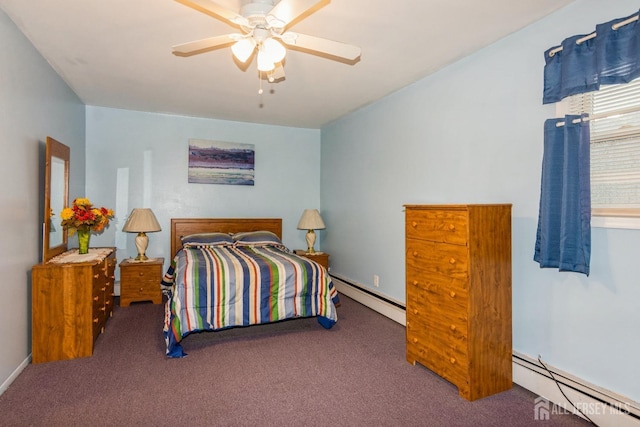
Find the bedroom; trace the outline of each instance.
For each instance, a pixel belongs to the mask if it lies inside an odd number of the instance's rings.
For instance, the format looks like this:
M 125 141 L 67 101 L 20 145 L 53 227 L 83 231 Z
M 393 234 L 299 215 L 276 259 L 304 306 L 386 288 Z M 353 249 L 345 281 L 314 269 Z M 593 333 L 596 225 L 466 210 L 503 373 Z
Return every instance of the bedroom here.
M 513 350 L 535 359 L 539 354 L 548 363 L 579 378 L 638 402 L 640 395 L 635 375 L 640 354 L 636 325 L 640 324 L 637 250 L 638 230 L 593 228 L 592 273 L 589 277 L 538 269 L 532 258 L 539 199 L 542 123 L 554 114 L 553 106 L 541 106 L 542 52 L 570 35 L 589 32 L 598 23 L 633 13 L 639 6 L 635 1 L 594 2 L 578 0 L 548 17 L 393 94 L 318 130 L 204 119 L 84 106 L 4 14 L 0 13 L 2 119 L 0 138 L 11 164 L 0 172 L 5 188 L 2 194 L 3 270 L 7 273 L 0 310 L 0 332 L 7 343 L 0 350 L 0 383 L 7 385 L 29 355 L 29 270 L 39 260 L 39 197 L 34 197 L 42 179 L 37 166 L 41 148 L 34 143 L 51 134 L 72 147 L 71 195 L 87 195 L 98 204 L 115 207 L 118 169 L 129 169 L 129 208 L 150 205 L 164 228 L 150 236 L 149 254 L 169 258 L 167 225 L 170 217 L 282 216 L 284 240 L 291 247 L 304 246 L 304 233 L 294 228 L 303 209 L 318 206 L 328 227 L 319 233 L 319 247 L 331 254 L 331 271 L 400 301 L 404 300 L 403 203 L 513 203 Z M 187 185 L 185 176 L 186 140 L 197 137 L 256 144 L 256 186 L 250 189 L 227 186 Z M 114 245 L 120 238 L 114 226 L 103 235 L 92 239 L 93 244 Z M 373 288 L 373 275 L 380 276 L 380 288 Z M 135 250 L 129 238 L 126 251 L 131 256 Z

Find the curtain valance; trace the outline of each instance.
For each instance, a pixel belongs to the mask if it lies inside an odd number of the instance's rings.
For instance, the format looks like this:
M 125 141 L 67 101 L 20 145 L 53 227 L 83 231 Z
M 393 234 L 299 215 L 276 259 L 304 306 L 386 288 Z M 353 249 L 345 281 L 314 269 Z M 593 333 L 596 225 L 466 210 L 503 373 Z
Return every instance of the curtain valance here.
M 635 14 L 627 17 L 613 20 L 596 26 L 595 36 L 591 35 L 581 35 L 568 38 L 563 41 L 561 46 L 550 48 L 545 53 L 544 83 L 543 104 L 557 102 L 570 95 L 598 90 L 602 84 L 612 84 L 627 83 L 640 76 L 640 22 L 636 19 L 624 25 L 619 25 L 634 18 L 639 14 Z

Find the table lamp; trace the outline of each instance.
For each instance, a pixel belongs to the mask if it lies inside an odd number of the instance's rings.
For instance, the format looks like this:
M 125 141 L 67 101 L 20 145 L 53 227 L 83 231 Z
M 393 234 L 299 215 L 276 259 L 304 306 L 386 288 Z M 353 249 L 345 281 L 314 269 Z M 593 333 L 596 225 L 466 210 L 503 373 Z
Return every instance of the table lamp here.
M 306 234 L 306 240 L 308 248 L 307 253 L 315 253 L 314 247 L 315 240 L 316 238 L 314 230 L 317 229 L 325 229 L 326 227 L 320 214 L 317 209 L 305 209 L 301 217 L 297 226 L 297 229 L 308 230 Z
M 125 232 L 134 232 L 138 233 L 135 239 L 135 243 L 138 251 L 138 256 L 134 259 L 137 261 L 146 261 L 148 258 L 145 253 L 148 245 L 148 236 L 144 233 L 151 232 L 157 232 L 162 230 L 152 210 L 148 208 L 135 208 L 131 213 L 122 230 Z

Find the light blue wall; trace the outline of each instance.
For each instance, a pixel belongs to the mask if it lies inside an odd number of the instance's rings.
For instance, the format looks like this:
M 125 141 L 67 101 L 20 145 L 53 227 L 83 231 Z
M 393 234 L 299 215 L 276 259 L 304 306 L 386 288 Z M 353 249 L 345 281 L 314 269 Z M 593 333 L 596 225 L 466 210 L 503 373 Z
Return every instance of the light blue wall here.
M 116 212 L 120 220 L 148 199 L 164 230 L 150 236 L 149 255 L 169 257 L 169 221 L 170 217 L 239 216 L 276 216 L 284 218 L 284 240 L 289 247 L 304 247 L 304 232 L 294 229 L 303 208 L 320 207 L 328 229 L 319 233 L 319 245 L 331 253 L 332 271 L 371 287 L 374 273 L 380 276 L 380 291 L 404 302 L 404 230 L 402 205 L 408 203 L 460 203 L 513 202 L 513 287 L 514 349 L 534 357 L 540 354 L 546 361 L 573 374 L 639 401 L 640 395 L 636 376 L 640 350 L 637 337 L 640 265 L 637 258 L 640 231 L 594 229 L 591 277 L 539 269 L 532 259 L 538 205 L 543 121 L 554 114 L 553 107 L 541 105 L 543 51 L 570 35 L 590 32 L 597 23 L 637 12 L 637 2 L 629 0 L 579 1 L 542 21 L 391 96 L 318 131 L 88 107 L 86 112 L 79 100 L 0 10 L 0 141 L 7 160 L 0 173 L 5 188 L 0 196 L 1 267 L 4 275 L 0 312 L 0 385 L 4 384 L 30 352 L 30 267 L 40 260 L 42 205 L 42 165 L 47 134 L 72 147 L 71 197 L 87 196 L 100 205 L 115 207 L 117 200 L 126 200 L 128 212 Z M 188 184 L 186 179 L 187 141 L 190 137 L 256 144 L 256 187 L 244 187 Z M 117 222 L 101 236 L 94 238 L 93 245 L 112 245 L 123 239 L 126 247 L 118 251 L 119 259 L 136 254 L 132 236 L 116 236 L 123 222 Z M 117 170 L 130 172 L 128 186 L 118 189 Z M 85 187 L 85 123 L 86 127 L 86 192 Z
M 591 276 L 540 269 L 532 260 L 537 224 L 544 120 L 555 115 L 554 106 L 542 106 L 543 51 L 570 36 L 592 32 L 596 24 L 635 13 L 638 9 L 637 1 L 625 0 L 607 1 L 579 1 L 533 25 L 390 96 L 322 128 L 321 205 L 327 228 L 322 245 L 331 255 L 333 272 L 404 302 L 404 204 L 489 203 L 513 203 L 513 349 L 535 358 L 540 354 L 546 362 L 593 383 L 640 401 L 638 379 L 640 307 L 640 265 L 637 255 L 640 244 L 640 231 L 604 229 L 594 229 Z M 373 288 L 373 275 L 380 275 L 380 288 Z M 429 55 L 429 43 L 424 43 L 424 54 Z
M 305 247 L 304 232 L 295 228 L 304 208 L 320 208 L 320 130 L 314 130 L 195 118 L 87 106 L 87 195 L 95 204 L 115 209 L 119 199 L 126 200 L 127 208 L 124 212 L 116 210 L 117 219 L 103 235 L 92 237 L 92 245 L 114 245 L 124 236 L 126 248 L 119 244 L 118 259 L 136 255 L 134 236 L 120 231 L 131 209 L 138 207 L 151 207 L 162 228 L 162 232 L 149 234 L 150 241 L 147 255 L 151 257 L 164 256 L 167 266 L 170 258 L 170 219 L 176 217 L 278 217 L 283 219 L 283 242 L 292 249 Z M 191 138 L 255 144 L 255 186 L 192 184 L 187 183 L 188 142 Z M 128 185 L 118 189 L 118 170 L 129 171 Z
M 0 10 L 0 145 L 3 158 L 3 166 L 0 170 L 0 182 L 4 183 L 0 197 L 0 269 L 2 276 L 0 307 L 0 334 L 3 343 L 0 347 L 0 390 L 6 385 L 7 381 L 30 354 L 31 296 L 30 266 L 41 262 L 42 222 L 44 207 L 44 158 L 46 137 L 50 136 L 69 146 L 71 150 L 71 181 L 75 184 L 70 190 L 77 193 L 84 188 L 84 107 L 77 97 L 34 48 L 3 11 Z

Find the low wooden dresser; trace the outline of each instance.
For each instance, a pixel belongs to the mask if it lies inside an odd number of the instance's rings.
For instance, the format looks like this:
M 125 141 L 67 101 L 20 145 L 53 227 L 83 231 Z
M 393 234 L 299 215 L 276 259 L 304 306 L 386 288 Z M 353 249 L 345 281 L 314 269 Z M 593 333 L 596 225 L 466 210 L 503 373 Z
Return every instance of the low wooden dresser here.
M 120 306 L 129 306 L 131 302 L 150 301 L 155 304 L 162 304 L 162 295 L 160 283 L 162 279 L 164 258 L 156 258 L 143 261 L 136 261 L 132 259 L 126 259 L 120 263 Z
M 46 263 L 33 266 L 32 271 L 32 362 L 37 363 L 92 356 L 95 340 L 104 329 L 107 320 L 112 314 L 114 302 L 114 282 L 116 261 L 114 248 L 91 248 L 88 254 L 80 255 L 76 249 L 67 251 L 53 258 Z
M 406 205 L 406 356 L 409 363 L 418 362 L 457 386 L 460 395 L 469 400 L 475 400 L 512 388 L 511 235 L 511 204 L 499 205 Z

